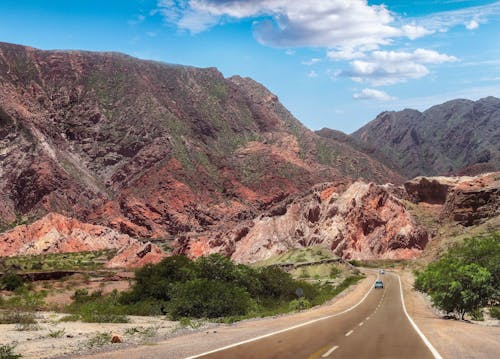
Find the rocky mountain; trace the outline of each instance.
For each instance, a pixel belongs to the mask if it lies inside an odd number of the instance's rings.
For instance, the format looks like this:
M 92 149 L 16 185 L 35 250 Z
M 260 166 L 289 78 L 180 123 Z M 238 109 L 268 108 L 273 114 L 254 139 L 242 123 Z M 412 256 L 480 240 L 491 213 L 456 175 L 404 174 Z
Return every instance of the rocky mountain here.
M 154 239 L 175 253 L 184 253 L 194 257 L 215 252 L 226 254 L 239 262 L 253 262 L 291 249 L 316 245 L 324 246 L 344 258 L 413 258 L 419 256 L 430 240 L 428 232 L 413 216 L 409 207 L 410 200 L 427 196 L 428 189 L 423 179 L 401 188 L 404 178 L 395 170 L 401 165 L 375 143 L 365 143 L 367 135 L 352 137 L 327 129 L 314 133 L 306 128 L 286 110 L 275 95 L 253 80 L 236 76 L 225 79 L 215 68 L 204 69 L 139 60 L 122 54 L 75 51 L 45 51 L 0 42 L 0 255 L 32 254 L 110 249 L 116 249 L 119 253 L 107 263 L 107 267 L 133 267 L 161 260 L 166 254 L 147 239 Z M 441 185 L 430 186 L 430 201 L 441 201 L 443 217 L 468 226 L 489 217 L 498 210 L 498 180 L 493 180 L 480 189 L 480 182 L 447 187 L 444 201 Z M 485 166 L 498 157 L 492 149 Z M 492 130 L 485 138 L 494 142 L 496 132 Z M 486 122 L 497 121 L 492 114 Z
M 200 232 L 221 222 L 228 223 L 254 217 L 262 210 L 293 193 L 299 193 L 320 182 L 349 178 L 379 182 L 402 182 L 402 177 L 371 157 L 347 144 L 323 139 L 307 129 L 283 107 L 276 96 L 252 79 L 237 77 L 225 78 L 214 68 L 204 69 L 139 60 L 122 54 L 75 51 L 45 51 L 0 42 L 0 224 L 7 225 L 25 213 L 38 218 L 48 213 L 54 212 L 95 224 L 104 225 L 134 237 L 171 238 L 185 232 Z
M 180 247 L 185 252 L 192 255 L 206 254 L 213 252 L 221 252 L 231 256 L 235 261 L 247 263 L 265 259 L 286 252 L 291 249 L 312 246 L 322 246 L 331 250 L 337 255 L 345 259 L 361 259 L 388 258 L 405 259 L 418 257 L 427 244 L 428 236 L 426 231 L 415 223 L 402 201 L 393 194 L 393 186 L 357 181 L 353 183 L 343 182 L 319 184 L 309 191 L 276 205 L 255 219 L 243 222 L 231 232 L 210 236 L 214 238 L 226 238 L 225 242 L 214 239 L 192 241 L 184 248 Z
M 397 112 L 383 112 L 374 120 L 352 134 L 355 140 L 376 149 L 398 166 L 402 174 L 409 178 L 420 176 L 449 175 L 451 174 L 470 175 L 500 170 L 500 99 L 493 97 L 488 97 L 475 101 L 459 99 L 434 106 L 423 112 L 408 109 Z

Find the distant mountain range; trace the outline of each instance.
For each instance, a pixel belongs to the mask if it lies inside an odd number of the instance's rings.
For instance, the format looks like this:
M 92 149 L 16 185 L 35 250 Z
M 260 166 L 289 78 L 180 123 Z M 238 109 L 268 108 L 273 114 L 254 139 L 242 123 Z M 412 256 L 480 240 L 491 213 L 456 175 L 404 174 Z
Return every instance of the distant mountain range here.
M 458 99 L 434 106 L 423 112 L 408 109 L 397 112 L 382 112 L 377 118 L 353 133 L 351 145 L 371 148 L 375 156 L 380 159 L 389 159 L 387 163 L 399 168 L 400 173 L 406 177 L 412 177 L 423 175 L 474 174 L 496 170 L 500 170 L 500 99 L 493 97 L 487 97 L 476 101 Z

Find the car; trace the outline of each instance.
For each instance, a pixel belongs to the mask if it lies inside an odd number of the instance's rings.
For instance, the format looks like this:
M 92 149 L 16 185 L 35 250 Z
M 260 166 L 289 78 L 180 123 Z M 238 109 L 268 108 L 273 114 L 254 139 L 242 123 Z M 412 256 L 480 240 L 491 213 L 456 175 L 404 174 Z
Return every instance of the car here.
M 376 280 L 374 287 L 376 289 L 381 288 L 379 289 L 383 289 L 384 287 L 384 285 L 382 281 L 380 280 Z
M 384 269 L 380 269 L 379 272 L 379 274 L 385 274 L 385 270 Z

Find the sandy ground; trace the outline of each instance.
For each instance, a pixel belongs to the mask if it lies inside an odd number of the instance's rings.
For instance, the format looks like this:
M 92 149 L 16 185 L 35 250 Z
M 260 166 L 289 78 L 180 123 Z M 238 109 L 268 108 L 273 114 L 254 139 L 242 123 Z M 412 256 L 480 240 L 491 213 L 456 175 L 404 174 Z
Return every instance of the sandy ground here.
M 500 354 L 500 324 L 498 320 L 487 323 L 471 323 L 455 320 L 443 320 L 431 305 L 428 299 L 418 292 L 412 289 L 413 277 L 410 273 L 401 273 L 401 278 L 403 282 L 406 306 L 409 313 L 419 327 L 443 358 L 448 359 L 487 359 L 498 358 Z
M 173 335 L 183 330 L 177 322 L 168 321 L 161 317 L 143 317 L 129 316 L 130 323 L 104 323 L 58 322 L 65 314 L 46 312 L 39 312 L 37 316 L 38 326 L 32 330 L 19 330 L 15 324 L 7 325 L 0 325 L 0 344 L 16 344 L 15 352 L 23 355 L 23 358 L 49 358 L 66 356 L 73 357 L 80 353 L 101 350 L 107 346 L 119 347 L 128 344 L 140 345 Z M 102 342 L 97 338 L 103 334 L 118 335 L 124 343 L 110 344 L 109 339 Z M 50 337 L 51 334 L 59 333 L 59 337 Z

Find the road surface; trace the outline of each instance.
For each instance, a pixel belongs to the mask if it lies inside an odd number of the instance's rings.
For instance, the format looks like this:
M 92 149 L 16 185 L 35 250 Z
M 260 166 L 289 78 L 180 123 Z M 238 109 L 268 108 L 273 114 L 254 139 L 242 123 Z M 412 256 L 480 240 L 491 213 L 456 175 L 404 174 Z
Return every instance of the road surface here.
M 251 340 L 239 345 L 231 346 L 210 352 L 195 355 L 189 358 L 217 359 L 270 358 L 354 358 L 358 359 L 365 358 L 414 358 L 423 359 L 435 357 L 411 324 L 404 311 L 401 297 L 400 284 L 396 275 L 388 273 L 380 276 L 384 283 L 384 289 L 372 289 L 361 303 L 351 310 L 304 325 L 256 340 Z

